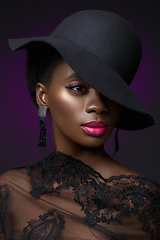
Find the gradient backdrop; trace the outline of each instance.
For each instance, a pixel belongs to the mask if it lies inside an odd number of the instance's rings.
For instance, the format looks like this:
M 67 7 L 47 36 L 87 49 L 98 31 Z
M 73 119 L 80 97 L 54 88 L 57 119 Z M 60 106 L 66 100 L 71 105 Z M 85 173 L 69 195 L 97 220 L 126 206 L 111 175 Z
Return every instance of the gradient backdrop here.
M 24 80 L 25 58 L 26 60 L 25 50 L 11 52 L 6 39 L 11 38 L 37 36 L 49 35 L 58 24 L 67 16 L 77 11 L 87 9 L 98 9 L 112 11 L 118 14 L 127 20 L 134 26 L 138 33 L 142 42 L 143 48 L 143 56 L 141 64 L 134 81 L 131 86 L 133 90 L 148 110 L 155 118 L 156 126 L 144 130 L 132 132 L 124 131 L 120 131 L 119 137 L 120 147 L 120 151 L 115 160 L 117 160 L 138 172 L 160 181 L 160 123 L 160 59 L 160 0 L 80 0 L 68 0 L 64 1 L 60 0 L 17 0 L 0 0 L 0 29 L 1 33 L 0 46 L 0 87 L 1 107 L 0 112 L 1 116 L 0 143 L 1 148 L 0 155 L 0 173 L 1 173 L 12 167 L 33 161 L 47 154 L 54 150 L 54 143 L 51 126 L 48 118 L 45 120 L 48 134 L 47 152 L 40 152 L 37 148 L 37 141 L 39 133 L 39 128 L 37 110 L 32 104 L 28 95 Z M 109 153 L 112 154 L 114 150 L 114 133 L 105 146 Z

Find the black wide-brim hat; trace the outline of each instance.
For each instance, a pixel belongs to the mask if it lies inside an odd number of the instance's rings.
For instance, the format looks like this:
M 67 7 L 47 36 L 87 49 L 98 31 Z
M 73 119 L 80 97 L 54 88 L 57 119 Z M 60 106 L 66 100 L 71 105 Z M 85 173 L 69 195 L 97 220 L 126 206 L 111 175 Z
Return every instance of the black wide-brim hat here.
M 9 39 L 9 44 L 12 50 L 15 50 L 37 46 L 38 44 L 45 43 L 50 45 L 56 49 L 70 66 L 82 79 L 99 92 L 110 99 L 122 105 L 123 109 L 116 127 L 121 129 L 130 130 L 139 130 L 155 124 L 152 116 L 148 112 L 132 91 L 129 86 L 135 75 L 141 59 L 142 51 L 141 43 L 137 34 L 132 26 L 127 21 L 115 14 L 110 12 L 98 10 L 85 10 L 72 14 L 60 23 L 50 36 L 13 39 Z

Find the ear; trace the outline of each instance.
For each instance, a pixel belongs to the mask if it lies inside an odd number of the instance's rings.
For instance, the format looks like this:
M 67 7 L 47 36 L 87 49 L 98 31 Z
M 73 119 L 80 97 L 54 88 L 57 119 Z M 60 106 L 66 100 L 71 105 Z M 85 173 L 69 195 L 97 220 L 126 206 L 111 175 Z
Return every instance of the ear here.
M 36 86 L 36 99 L 38 106 L 47 106 L 46 99 L 47 87 L 40 82 L 38 82 Z

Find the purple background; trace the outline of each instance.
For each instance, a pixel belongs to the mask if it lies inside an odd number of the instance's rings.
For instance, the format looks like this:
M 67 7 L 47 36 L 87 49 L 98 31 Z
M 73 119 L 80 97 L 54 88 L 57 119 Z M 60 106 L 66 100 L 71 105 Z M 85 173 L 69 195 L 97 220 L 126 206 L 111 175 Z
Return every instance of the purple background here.
M 0 80 L 1 92 L 0 90 L 1 104 L 1 130 L 0 173 L 1 173 L 12 167 L 33 161 L 41 157 L 54 150 L 54 142 L 52 134 L 52 129 L 50 125 L 49 118 L 45 120 L 48 133 L 47 152 L 40 152 L 37 148 L 37 141 L 39 133 L 39 127 L 36 107 L 32 105 L 26 88 L 24 79 L 25 59 L 26 59 L 25 50 L 11 52 L 6 39 L 11 38 L 37 36 L 49 35 L 58 24 L 67 16 L 77 11 L 87 9 L 98 9 L 112 11 L 123 17 L 133 25 L 139 34 L 143 47 L 143 56 L 141 64 L 134 81 L 130 86 L 155 119 L 156 125 L 147 129 L 133 132 L 125 131 L 120 131 L 119 137 L 120 147 L 120 151 L 116 158 L 117 160 L 138 172 L 160 181 L 160 176 L 159 172 L 160 164 L 160 145 L 159 141 L 160 129 L 159 123 L 160 119 L 160 66 L 159 62 L 160 50 L 160 0 L 150 0 L 88 0 L 74 1 L 68 0 L 64 1 L 60 0 L 43 0 L 13 1 L 1 0 L 0 7 L 0 29 L 1 33 L 0 56 Z M 114 133 L 106 144 L 106 148 L 111 155 L 114 150 Z

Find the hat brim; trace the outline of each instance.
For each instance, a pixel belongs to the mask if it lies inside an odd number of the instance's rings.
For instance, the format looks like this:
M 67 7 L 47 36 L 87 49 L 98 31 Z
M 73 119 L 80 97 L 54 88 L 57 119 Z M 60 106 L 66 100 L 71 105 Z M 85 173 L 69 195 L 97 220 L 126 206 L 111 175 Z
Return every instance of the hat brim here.
M 145 108 L 130 88 L 124 81 L 120 75 L 108 64 L 106 60 L 102 59 L 91 52 L 81 47 L 76 45 L 75 42 L 69 41 L 61 37 L 55 36 L 47 36 L 45 37 L 37 37 L 27 38 L 13 39 L 9 39 L 9 43 L 10 47 L 13 51 L 16 50 L 30 47 L 38 44 L 45 43 L 49 44 L 57 50 L 73 70 L 86 82 L 92 87 L 105 96 L 123 106 L 123 109 L 119 118 L 119 120 L 116 126 L 118 128 L 128 130 L 137 130 L 145 128 L 154 125 L 154 119 Z

